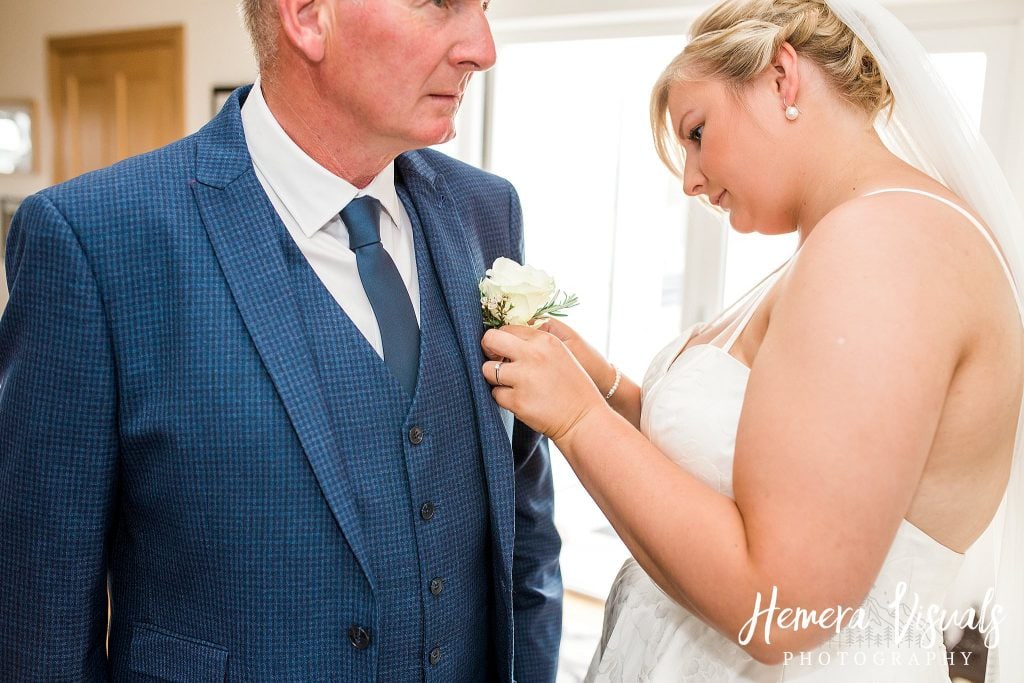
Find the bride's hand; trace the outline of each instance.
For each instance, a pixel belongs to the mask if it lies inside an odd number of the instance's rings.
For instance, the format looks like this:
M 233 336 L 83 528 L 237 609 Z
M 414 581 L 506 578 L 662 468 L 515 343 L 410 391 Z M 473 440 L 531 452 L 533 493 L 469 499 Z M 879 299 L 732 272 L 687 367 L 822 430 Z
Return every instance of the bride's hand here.
M 616 377 L 616 370 L 601 354 L 589 344 L 570 326 L 556 319 L 550 318 L 540 328 L 561 340 L 588 374 L 603 396 L 611 389 Z
M 494 387 L 492 394 L 499 405 L 513 412 L 524 424 L 556 441 L 565 438 L 588 416 L 607 408 L 607 404 L 583 368 L 563 342 L 551 332 L 519 326 L 507 326 L 500 329 L 486 331 L 481 344 L 489 360 L 481 368 L 485 379 Z

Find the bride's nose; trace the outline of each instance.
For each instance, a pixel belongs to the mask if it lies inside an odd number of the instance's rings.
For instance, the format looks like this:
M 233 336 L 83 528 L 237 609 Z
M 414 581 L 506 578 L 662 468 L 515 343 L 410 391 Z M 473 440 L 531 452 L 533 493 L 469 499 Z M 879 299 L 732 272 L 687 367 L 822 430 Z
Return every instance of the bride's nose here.
M 698 155 L 690 153 L 686 155 L 684 166 L 683 183 L 685 193 L 690 196 L 698 196 L 706 192 L 707 184 L 707 179 L 700 168 L 699 161 L 695 158 Z

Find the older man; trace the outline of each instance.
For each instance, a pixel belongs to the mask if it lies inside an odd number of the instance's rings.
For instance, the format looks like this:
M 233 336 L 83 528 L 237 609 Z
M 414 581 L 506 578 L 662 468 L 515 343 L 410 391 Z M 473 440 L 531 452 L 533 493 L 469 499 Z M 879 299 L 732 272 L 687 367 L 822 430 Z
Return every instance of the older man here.
M 242 5 L 262 70 L 258 84 L 235 93 L 215 121 L 179 143 L 42 192 L 26 200 L 14 221 L 8 249 L 9 301 L 0 329 L 0 679 L 460 681 L 553 680 L 560 632 L 561 590 L 545 442 L 497 409 L 482 378 L 477 281 L 496 256 L 522 256 L 521 214 L 510 184 L 421 147 L 451 139 L 455 113 L 471 75 L 492 66 L 495 55 L 483 4 L 477 0 L 246 0 Z

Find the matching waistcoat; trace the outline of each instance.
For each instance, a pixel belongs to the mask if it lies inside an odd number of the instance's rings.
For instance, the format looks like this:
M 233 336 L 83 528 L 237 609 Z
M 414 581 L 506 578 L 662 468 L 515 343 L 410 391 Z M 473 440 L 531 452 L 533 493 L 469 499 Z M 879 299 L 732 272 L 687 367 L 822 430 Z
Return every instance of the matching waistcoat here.
M 282 240 L 291 288 L 309 346 L 351 489 L 350 493 L 361 518 L 376 589 L 377 623 L 366 627 L 369 642 L 367 654 L 377 657 L 378 681 L 481 681 L 491 679 L 494 601 L 488 497 L 478 432 L 466 368 L 414 206 L 406 202 L 414 229 L 420 300 L 420 363 L 415 395 L 409 396 L 321 282 L 290 238 Z

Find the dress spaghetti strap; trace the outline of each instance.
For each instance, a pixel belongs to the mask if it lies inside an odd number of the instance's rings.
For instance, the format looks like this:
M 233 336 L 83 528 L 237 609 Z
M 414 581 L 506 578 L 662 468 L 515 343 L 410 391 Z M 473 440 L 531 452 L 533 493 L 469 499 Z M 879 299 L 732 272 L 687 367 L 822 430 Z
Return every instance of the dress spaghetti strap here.
M 788 268 L 794 259 L 795 255 L 767 277 L 758 285 L 742 298 L 739 302 L 745 302 L 743 306 L 735 305 L 730 308 L 742 312 L 737 314 L 737 320 L 724 328 L 715 338 L 710 341 L 710 345 L 717 346 L 728 353 L 750 321 L 776 282 Z M 724 344 L 719 341 L 728 335 Z
M 948 199 L 927 191 L 911 188 L 885 188 L 868 193 L 862 196 L 866 197 L 889 193 L 896 193 L 900 192 L 913 194 L 933 199 L 955 210 L 967 219 L 970 223 L 976 227 L 996 254 L 1000 264 L 1009 281 L 1018 309 L 1021 310 L 1021 301 L 1016 284 L 1007 262 L 1004 256 L 987 229 L 982 225 L 980 221 L 963 207 Z
M 754 299 L 742 314 L 726 342 L 721 346 L 722 350 L 728 353 L 750 321 L 771 289 L 771 286 L 777 279 L 781 269 L 776 275 L 763 283 L 760 290 Z M 719 337 L 720 337 L 726 332 L 723 330 Z M 711 343 L 715 344 L 718 337 Z
M 788 268 L 794 259 L 795 255 L 731 306 L 719 319 L 734 311 L 743 311 L 737 314 L 737 321 L 725 327 L 709 344 L 722 348 L 728 354 L 766 297 L 772 286 Z M 903 192 L 931 198 L 944 204 L 957 211 L 979 230 L 994 251 L 1011 285 L 1011 289 L 1020 310 L 1021 303 L 1013 277 L 1004 257 L 988 231 L 977 219 L 961 206 L 943 197 L 926 191 L 910 188 L 885 188 L 868 193 L 862 196 L 867 197 L 887 193 Z M 726 338 L 725 344 L 719 344 L 722 338 Z

